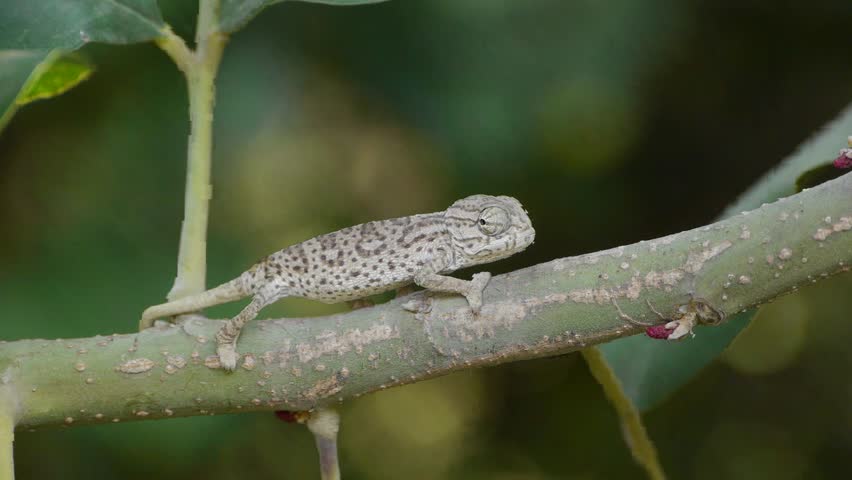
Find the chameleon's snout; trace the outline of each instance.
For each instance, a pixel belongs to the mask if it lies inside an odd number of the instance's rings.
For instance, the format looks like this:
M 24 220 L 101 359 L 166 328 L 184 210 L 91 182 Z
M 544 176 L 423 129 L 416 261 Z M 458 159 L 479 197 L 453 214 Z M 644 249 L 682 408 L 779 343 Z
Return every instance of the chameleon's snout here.
M 530 225 L 523 235 L 521 237 L 521 243 L 525 248 L 529 246 L 534 242 L 535 236 L 535 232 L 534 228 Z
M 534 228 L 530 225 L 525 225 L 520 231 L 516 238 L 517 246 L 517 250 L 520 251 L 527 248 L 534 242 L 535 236 L 535 232 Z
M 519 221 L 520 225 L 517 227 L 519 232 L 517 240 L 522 249 L 527 247 L 533 243 L 535 238 L 535 230 L 527 213 L 522 207 L 519 211 L 523 212 L 519 215 Z

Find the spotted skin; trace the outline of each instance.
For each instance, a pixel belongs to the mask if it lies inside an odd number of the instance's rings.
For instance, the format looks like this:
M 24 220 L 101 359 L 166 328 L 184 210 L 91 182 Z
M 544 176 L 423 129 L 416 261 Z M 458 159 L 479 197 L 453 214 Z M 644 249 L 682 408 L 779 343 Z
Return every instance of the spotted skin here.
M 216 335 L 220 363 L 225 370 L 234 371 L 237 361 L 236 342 L 242 327 L 264 307 L 284 297 L 301 297 L 328 303 L 351 301 L 414 283 L 430 290 L 458 293 L 466 297 L 472 310 L 477 314 L 482 304 L 481 295 L 490 277 L 488 273 L 477 273 L 470 282 L 443 275 L 462 268 L 496 261 L 523 250 L 534 241 L 535 232 L 524 209 L 516 199 L 506 196 L 473 195 L 457 201 L 444 211 L 365 223 L 313 238 L 271 254 L 234 280 L 200 294 L 148 308 L 140 321 L 140 329 L 149 328 L 157 318 L 168 317 L 251 296 L 253 300 L 239 314 L 227 322 Z

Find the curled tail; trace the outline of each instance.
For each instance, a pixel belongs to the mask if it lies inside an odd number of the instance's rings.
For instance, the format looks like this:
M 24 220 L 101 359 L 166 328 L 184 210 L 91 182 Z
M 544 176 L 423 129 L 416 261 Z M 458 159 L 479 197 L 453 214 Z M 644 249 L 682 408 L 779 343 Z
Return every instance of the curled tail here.
M 250 272 L 246 272 L 239 277 L 216 287 L 198 294 L 182 298 L 166 303 L 149 307 L 143 313 L 139 324 L 140 330 L 151 327 L 156 319 L 188 313 L 200 310 L 204 308 L 241 299 L 251 294 L 247 288 Z

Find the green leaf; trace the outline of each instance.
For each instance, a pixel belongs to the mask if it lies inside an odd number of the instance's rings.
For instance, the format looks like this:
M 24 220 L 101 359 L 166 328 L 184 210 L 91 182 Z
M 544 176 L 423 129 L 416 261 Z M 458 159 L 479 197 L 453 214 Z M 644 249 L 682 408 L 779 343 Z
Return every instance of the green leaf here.
M 659 460 L 656 448 L 648 433 L 635 404 L 627 397 L 614 372 L 608 365 L 598 348 L 593 346 L 582 351 L 583 356 L 593 377 L 601 386 L 605 395 L 621 420 L 622 434 L 628 447 L 637 463 L 644 468 L 651 479 L 664 479 L 665 475 Z
M 703 368 L 720 355 L 730 342 L 748 323 L 755 314 L 755 310 L 731 316 L 729 321 L 718 327 L 700 327 L 695 330 L 696 337 L 682 342 L 669 342 L 647 338 L 642 335 L 625 338 L 599 347 L 627 393 L 640 410 L 647 410 L 659 403 L 693 378 Z M 762 204 L 796 193 L 796 181 L 802 173 L 819 166 L 828 158 L 836 157 L 840 149 L 847 145 L 847 138 L 852 129 L 852 104 L 832 122 L 803 144 L 774 170 L 764 176 L 721 215 L 723 219 L 739 212 L 756 208 Z
M 760 205 L 795 193 L 795 180 L 804 172 L 825 163 L 827 159 L 832 159 L 837 157 L 841 148 L 847 147 L 847 139 L 852 129 L 852 104 L 849 104 L 838 116 L 803 143 L 774 170 L 770 171 L 760 179 L 722 213 L 721 218 L 726 218 L 745 210 L 757 209 Z
M 66 62 L 56 63 L 60 51 L 72 51 L 89 42 L 99 42 L 123 44 L 151 40 L 162 35 L 165 26 L 156 0 L 0 0 L 0 92 L 0 131 L 8 123 L 20 104 L 40 98 L 46 98 L 60 94 L 88 76 L 91 67 Z
M 243 27 L 246 23 L 260 12 L 264 8 L 273 4 L 282 2 L 288 0 L 223 0 L 220 13 L 220 27 L 223 32 L 231 32 Z M 311 3 L 316 3 L 341 6 L 348 6 L 364 4 L 379 3 L 387 0 L 296 0 Z
M 161 35 L 160 31 L 165 27 L 156 0 L 0 0 L 0 49 L 52 50 L 56 49 L 73 50 L 88 42 L 98 42 L 123 44 L 151 40 Z
M 828 163 L 811 169 L 806 171 L 799 176 L 796 181 L 796 191 L 799 192 L 805 189 L 814 187 L 820 184 L 838 177 L 846 173 L 847 172 L 834 166 L 832 161 Z
M 59 58 L 45 65 L 46 68 L 35 71 L 33 80 L 29 81 L 14 102 L 19 106 L 37 100 L 49 98 L 62 94 L 88 78 L 94 69 L 81 55 L 68 55 Z
M 48 98 L 61 94 L 75 86 L 90 76 L 93 70 L 92 66 L 79 55 L 63 55 L 58 49 L 50 53 L 38 50 L 0 50 L 0 106 L 7 106 L 0 116 L 0 132 L 6 126 L 19 107 L 36 100 Z
M 49 50 L 0 50 L 0 132 L 17 110 L 16 100 L 36 68 L 49 56 Z

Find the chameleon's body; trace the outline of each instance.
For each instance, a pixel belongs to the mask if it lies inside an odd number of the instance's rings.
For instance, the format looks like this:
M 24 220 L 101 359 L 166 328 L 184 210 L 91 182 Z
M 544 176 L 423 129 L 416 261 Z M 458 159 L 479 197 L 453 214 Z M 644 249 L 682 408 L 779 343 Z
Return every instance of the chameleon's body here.
M 476 274 L 471 282 L 441 275 L 466 267 L 502 259 L 523 250 L 533 242 L 535 232 L 521 204 L 512 197 L 475 195 L 457 201 L 445 211 L 371 222 L 316 237 L 271 254 L 234 280 L 200 294 L 151 307 L 144 312 L 140 328 L 150 327 L 155 319 L 189 312 L 250 296 L 253 301 L 217 333 L 218 352 L 223 369 L 234 370 L 237 358 L 235 344 L 242 325 L 255 317 L 261 308 L 284 297 L 300 297 L 331 303 L 353 300 L 414 283 L 432 290 L 460 293 L 466 297 L 472 309 L 477 313 L 481 305 L 481 294 L 490 277 L 487 273 Z

